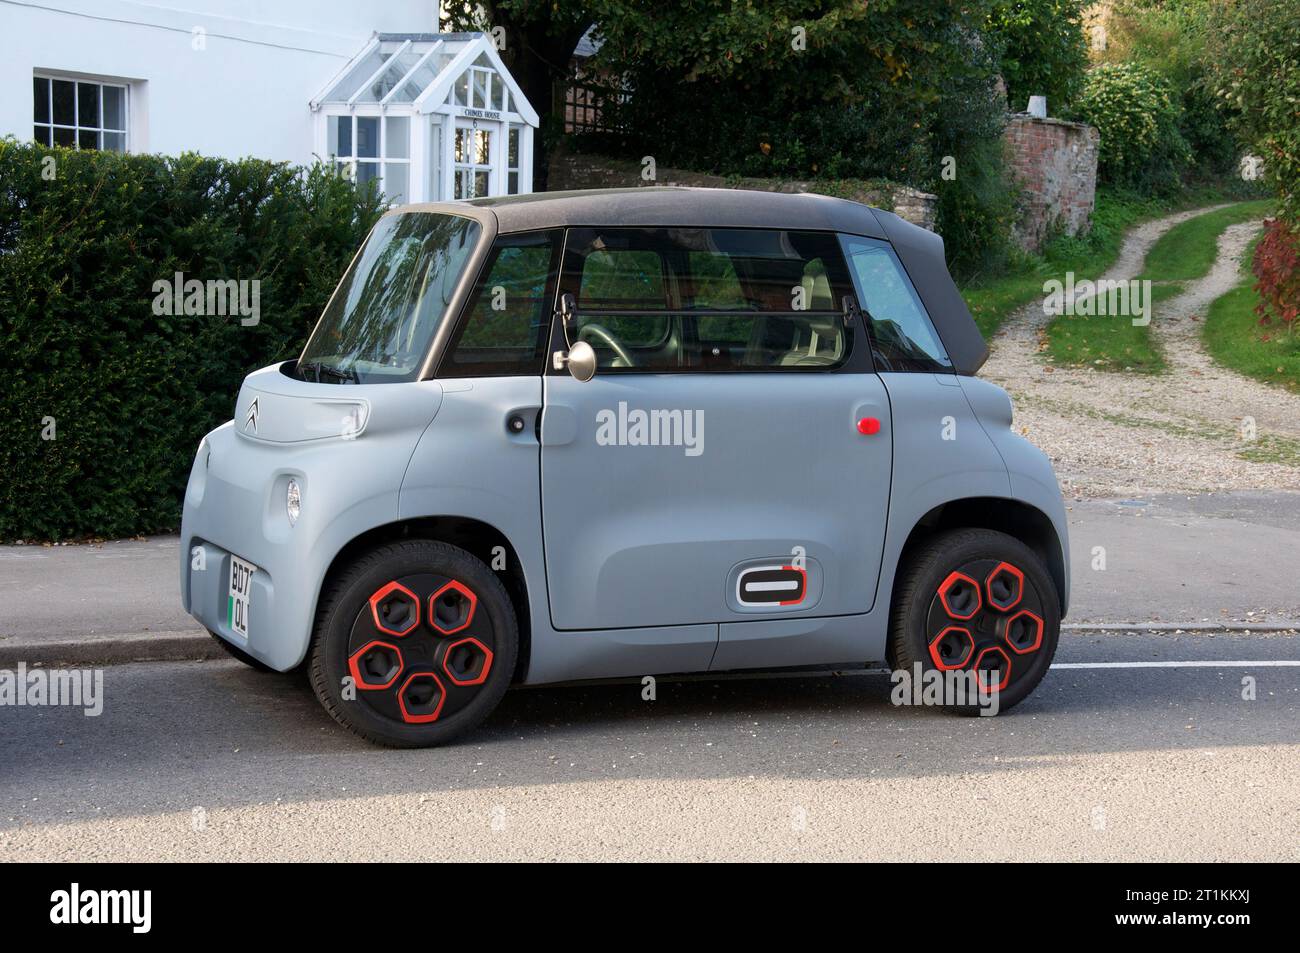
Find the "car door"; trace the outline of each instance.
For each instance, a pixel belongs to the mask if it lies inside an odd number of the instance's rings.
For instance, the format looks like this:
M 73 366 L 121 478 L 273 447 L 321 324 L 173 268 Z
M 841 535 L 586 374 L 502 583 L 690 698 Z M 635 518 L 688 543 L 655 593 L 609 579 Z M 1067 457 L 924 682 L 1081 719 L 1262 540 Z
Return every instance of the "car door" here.
M 544 380 L 541 479 L 547 588 L 554 628 L 580 630 L 728 622 L 868 612 L 876 598 L 891 474 L 891 427 L 887 392 L 872 369 L 865 330 L 852 307 L 847 269 L 836 238 L 829 233 L 734 229 L 573 228 L 567 233 L 561 287 L 577 304 L 572 326 L 553 328 L 551 350 L 562 353 L 578 338 L 594 345 L 599 359 L 596 377 L 583 383 L 552 364 Z

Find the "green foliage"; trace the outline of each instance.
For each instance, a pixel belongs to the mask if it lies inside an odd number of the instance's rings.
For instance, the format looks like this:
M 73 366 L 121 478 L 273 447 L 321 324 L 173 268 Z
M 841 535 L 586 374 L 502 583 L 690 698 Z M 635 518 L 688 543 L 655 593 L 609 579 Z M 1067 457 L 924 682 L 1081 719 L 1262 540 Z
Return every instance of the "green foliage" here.
M 1211 28 L 1211 19 L 1219 0 L 1117 0 L 1108 18 L 1107 45 L 1099 58 L 1108 63 L 1134 62 L 1145 66 L 1163 77 L 1173 90 L 1181 108 L 1178 126 L 1191 151 L 1195 171 L 1206 177 L 1220 177 L 1235 172 L 1241 148 L 1229 126 L 1232 110 L 1213 90 L 1209 77 L 1207 41 Z
M 236 390 L 246 372 L 297 352 L 355 250 L 381 210 L 379 199 L 318 166 L 306 172 L 257 159 L 235 162 L 189 155 L 178 158 L 50 149 L 0 139 L 0 473 L 0 537 L 53 539 L 88 535 L 117 536 L 176 527 L 188 468 L 201 435 L 230 416 Z M 176 271 L 197 279 L 259 279 L 260 323 L 243 327 L 238 316 L 155 315 L 155 281 L 171 282 Z M 54 418 L 55 440 L 41 439 L 45 418 Z
M 1300 19 L 1300 4 L 1292 0 L 1240 0 L 1217 8 L 1209 41 L 1209 60 L 1215 91 L 1234 111 L 1232 122 L 1240 137 L 1264 160 L 1265 173 L 1282 198 L 1280 213 L 1292 225 L 1300 224 Z
M 627 95 L 614 117 L 620 134 L 588 137 L 576 147 L 629 158 L 654 157 L 658 165 L 735 176 L 811 179 L 888 179 L 940 194 L 939 221 L 954 268 L 969 268 L 1005 257 L 1013 194 L 997 155 L 1006 108 L 997 88 L 998 50 L 981 35 L 990 0 L 886 0 L 882 2 L 783 0 L 756 6 L 713 0 L 670 7 L 642 0 L 615 4 L 601 13 L 599 67 L 625 80 Z M 956 160 L 957 179 L 941 178 L 945 156 Z
M 1089 0 L 996 0 L 988 18 L 988 30 L 1001 44 L 1004 49 L 1001 66 L 1009 102 L 1013 111 L 1025 111 L 1030 95 L 1045 95 L 1052 114 L 1060 114 L 1072 103 L 1082 85 L 1087 63 L 1087 45 L 1082 18 Z
M 1168 83 L 1147 67 L 1134 63 L 1102 64 L 1090 71 L 1074 110 L 1077 117 L 1100 129 L 1099 176 L 1108 183 L 1160 194 L 1172 193 L 1180 189 L 1182 176 L 1190 160 L 1189 149 L 1178 128 L 1179 106 L 1174 100 Z

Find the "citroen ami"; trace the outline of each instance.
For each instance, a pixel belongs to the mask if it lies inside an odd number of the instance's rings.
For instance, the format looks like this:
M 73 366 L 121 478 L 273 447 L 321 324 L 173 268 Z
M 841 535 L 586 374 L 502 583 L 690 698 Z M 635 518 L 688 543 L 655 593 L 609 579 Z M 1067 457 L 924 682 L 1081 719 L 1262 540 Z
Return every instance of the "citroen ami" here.
M 942 239 L 889 213 L 831 197 L 651 187 L 399 207 L 381 218 L 350 265 L 299 357 L 249 374 L 238 395 L 234 418 L 201 441 L 185 495 L 181 587 L 185 607 L 238 659 L 279 672 L 303 666 L 329 715 L 367 740 L 400 747 L 442 744 L 483 721 L 511 685 L 680 673 L 879 664 L 921 671 L 966 672 L 1010 708 L 1030 693 L 1049 668 L 1068 598 L 1067 528 L 1061 494 L 1047 457 L 1014 432 L 1008 394 L 975 376 L 988 351 L 945 266 Z

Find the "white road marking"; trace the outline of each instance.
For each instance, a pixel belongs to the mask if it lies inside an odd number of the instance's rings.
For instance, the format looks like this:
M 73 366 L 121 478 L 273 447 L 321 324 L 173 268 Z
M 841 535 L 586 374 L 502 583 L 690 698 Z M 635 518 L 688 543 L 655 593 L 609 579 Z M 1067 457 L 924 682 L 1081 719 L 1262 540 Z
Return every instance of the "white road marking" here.
M 1300 660 L 1189 660 L 1187 661 L 1153 661 L 1054 663 L 1049 667 L 1053 669 L 1105 669 L 1128 668 L 1183 668 L 1264 667 L 1300 667 Z

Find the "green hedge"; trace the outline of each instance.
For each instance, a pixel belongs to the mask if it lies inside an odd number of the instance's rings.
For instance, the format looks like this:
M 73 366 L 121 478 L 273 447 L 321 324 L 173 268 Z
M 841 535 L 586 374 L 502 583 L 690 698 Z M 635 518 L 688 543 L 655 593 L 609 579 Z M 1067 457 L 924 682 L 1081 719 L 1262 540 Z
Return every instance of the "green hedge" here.
M 251 370 L 297 352 L 345 267 L 382 208 L 380 199 L 319 167 L 305 170 L 259 160 L 232 161 L 188 155 L 177 158 L 51 149 L 0 139 L 0 474 L 0 539 L 59 539 L 91 536 L 112 537 L 176 528 L 188 469 L 200 436 L 231 416 L 239 381 Z M 171 281 L 176 272 L 201 280 L 246 279 L 260 281 L 260 322 L 244 327 L 238 316 L 155 315 L 155 281 Z M 48 418 L 54 418 L 54 439 L 46 440 Z

